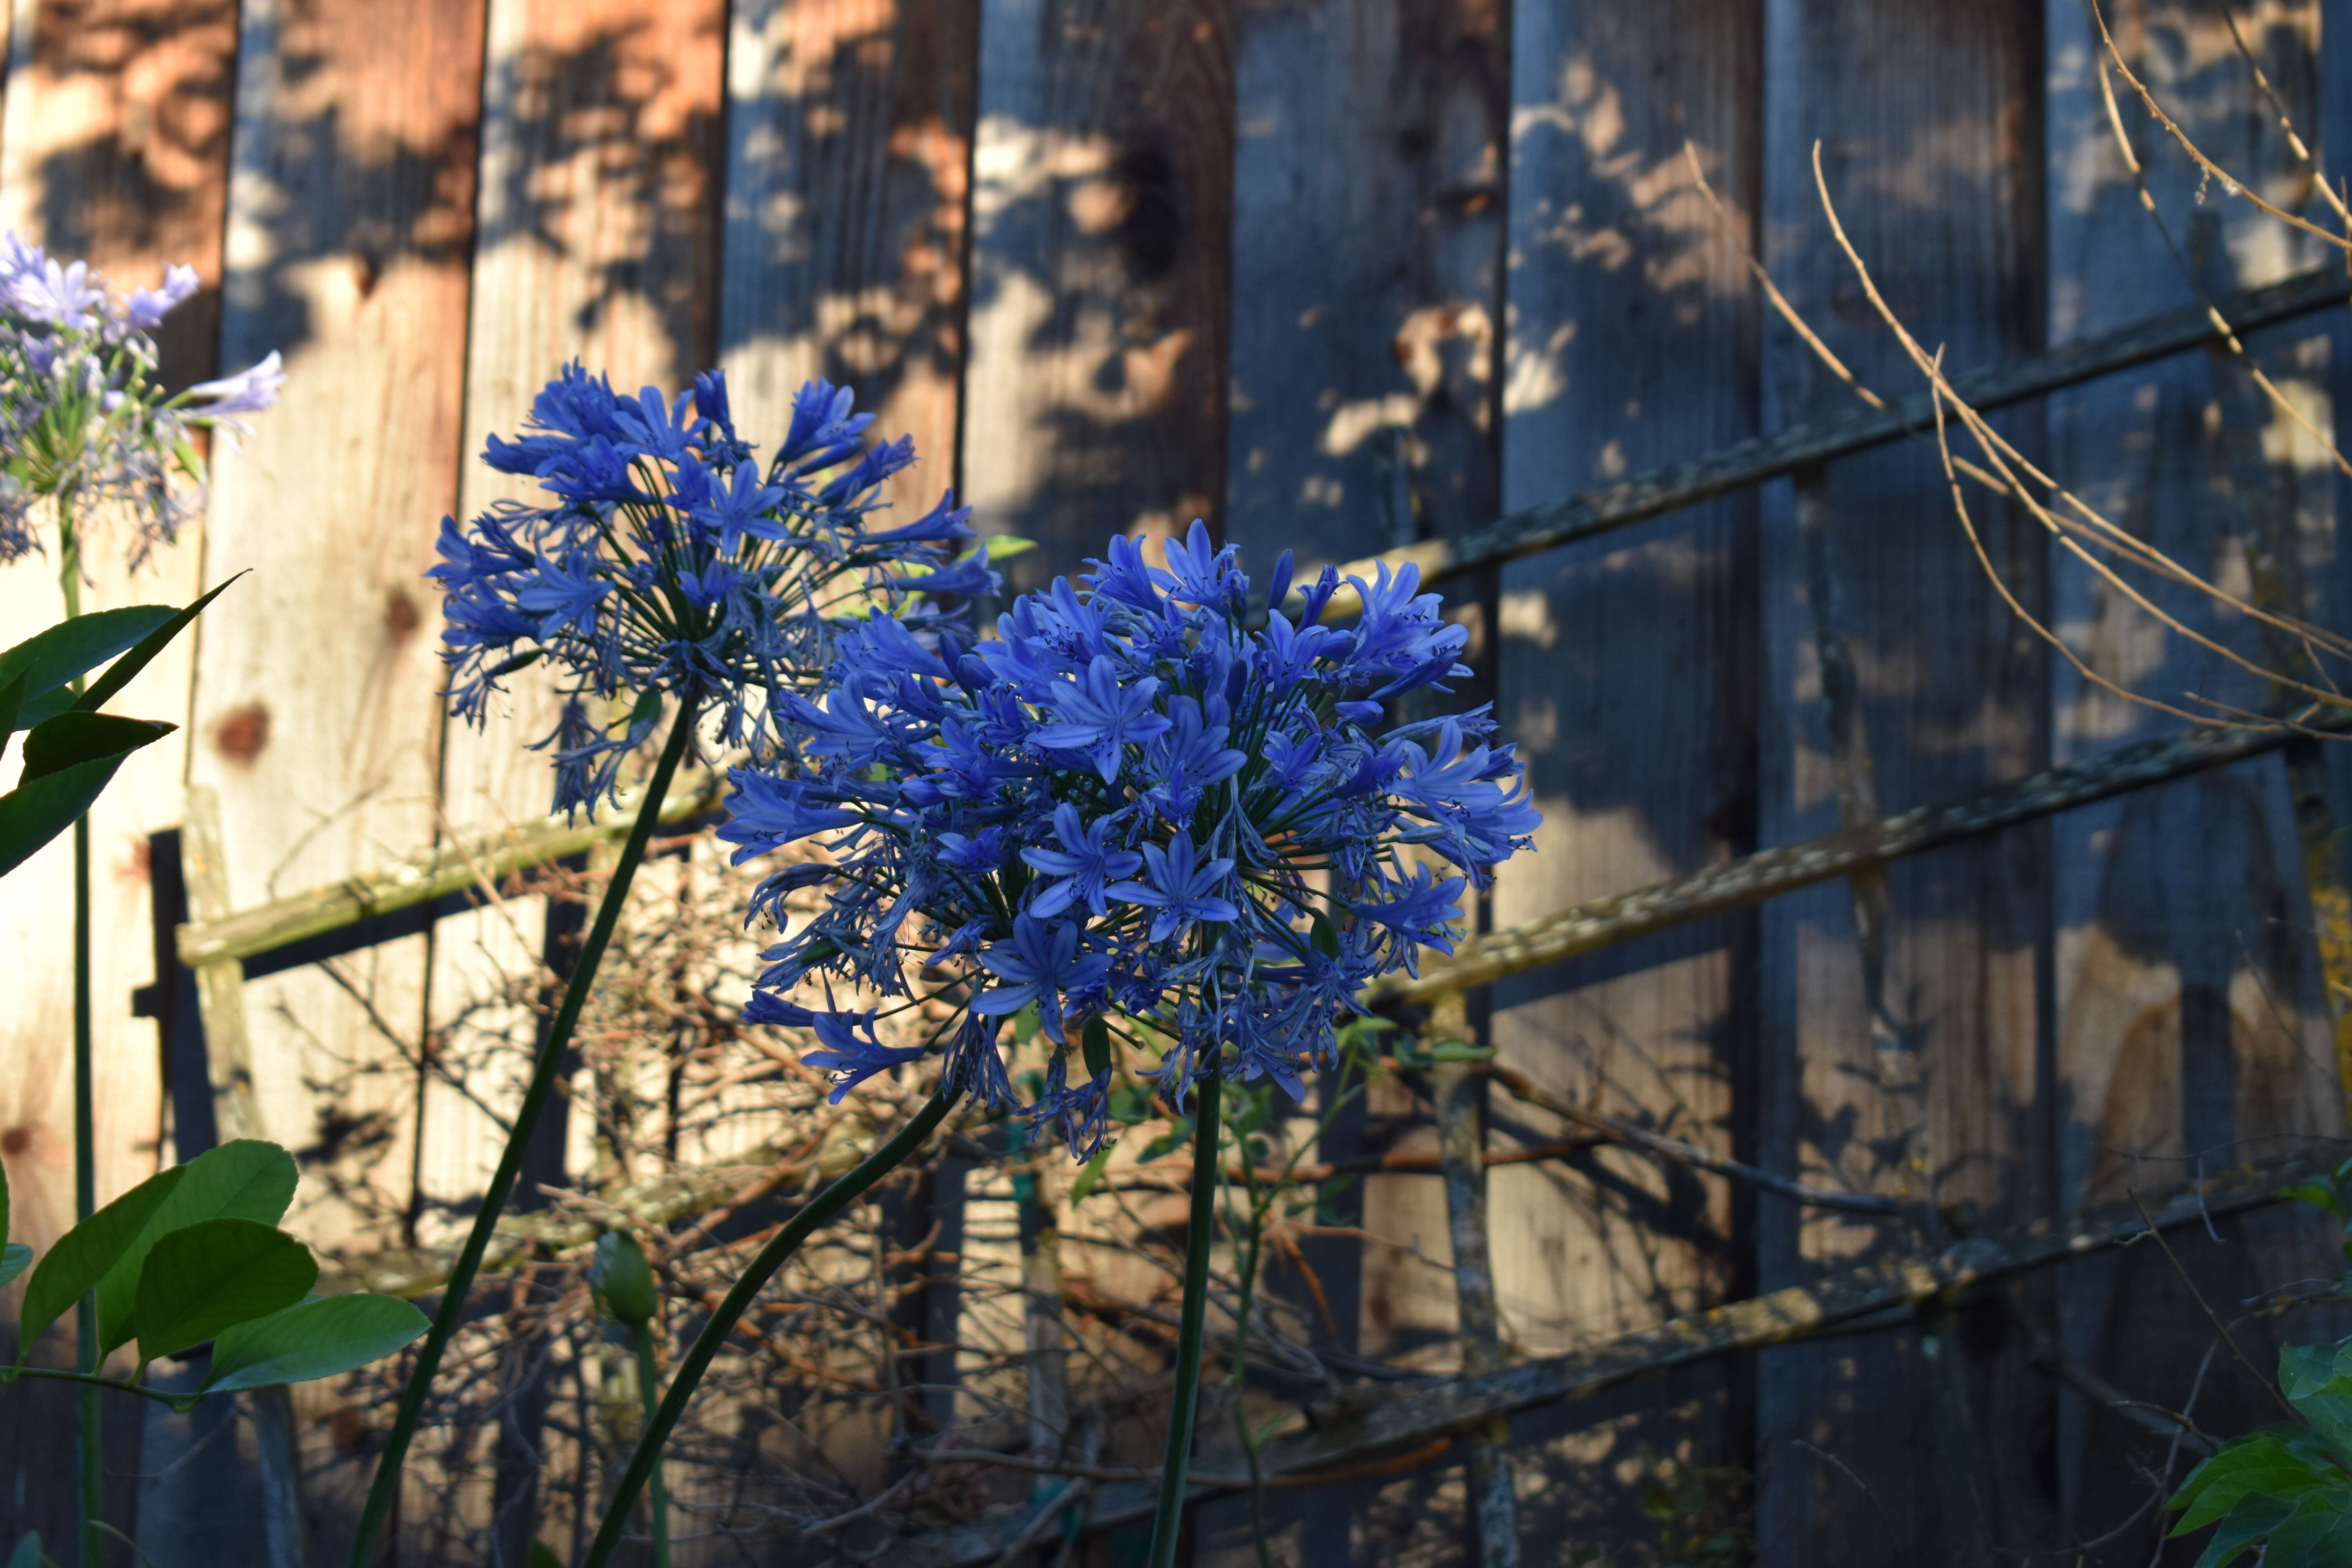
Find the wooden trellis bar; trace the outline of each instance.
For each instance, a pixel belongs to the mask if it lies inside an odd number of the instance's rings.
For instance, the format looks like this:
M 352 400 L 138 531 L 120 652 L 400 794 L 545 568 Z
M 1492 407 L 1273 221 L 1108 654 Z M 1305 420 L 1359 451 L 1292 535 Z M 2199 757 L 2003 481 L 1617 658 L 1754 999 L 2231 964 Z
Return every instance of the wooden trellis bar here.
M 1536 554 L 1658 516 L 1935 427 L 1931 400 L 1923 390 L 1895 400 L 1884 408 L 1859 407 L 1837 416 L 1798 424 L 1574 496 L 1506 516 L 1475 530 L 1386 552 L 1349 564 L 1341 573 L 1370 576 L 1376 564 L 1417 563 L 1427 584 Z M 2069 342 L 2037 355 L 1951 377 L 1957 395 L 1981 412 L 1991 412 L 2177 353 L 2222 342 L 2226 335 L 2203 305 L 2193 305 Z M 2220 296 L 2212 305 L 2236 332 L 2250 332 L 2345 303 L 2350 292 L 2342 269 L 2324 266 L 2268 286 Z

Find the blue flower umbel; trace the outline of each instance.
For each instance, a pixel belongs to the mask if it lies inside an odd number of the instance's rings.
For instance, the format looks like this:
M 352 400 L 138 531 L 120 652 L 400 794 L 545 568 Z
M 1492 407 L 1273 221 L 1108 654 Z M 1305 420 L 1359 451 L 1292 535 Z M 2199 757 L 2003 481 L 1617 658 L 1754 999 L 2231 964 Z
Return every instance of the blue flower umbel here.
M 445 594 L 451 709 L 477 724 L 505 676 L 543 658 L 562 673 L 563 703 L 555 731 L 541 744 L 554 752 L 556 810 L 590 809 L 614 793 L 624 760 L 649 739 L 666 696 L 690 711 L 717 710 L 722 743 L 762 752 L 785 738 L 773 725 L 778 696 L 814 686 L 841 628 L 877 612 L 915 650 L 961 647 L 932 597 L 994 591 L 984 546 L 960 562 L 955 553 L 973 534 L 950 496 L 919 520 L 886 531 L 868 529 L 879 485 L 915 460 L 909 439 L 866 447 L 871 415 L 853 412 L 851 393 L 817 380 L 801 389 L 786 437 L 764 466 L 733 426 L 723 374 L 708 371 L 673 402 L 653 387 L 625 397 L 574 363 L 537 395 L 526 434 L 512 441 L 490 437 L 484 460 L 503 472 L 535 477 L 552 504 L 498 503 L 463 530 L 444 518 L 434 576 Z
M 811 976 L 849 984 L 934 1016 L 950 1086 L 1002 1105 L 1013 1098 L 995 1040 L 1003 1016 L 1033 1007 L 1054 1054 L 1031 1117 L 1057 1123 L 1079 1158 L 1100 1146 L 1112 1070 L 1098 1044 L 1118 1040 L 1175 1103 L 1204 1077 L 1271 1078 L 1297 1096 L 1303 1072 L 1336 1060 L 1335 1026 L 1365 985 L 1432 948 L 1449 952 L 1463 902 L 1538 826 L 1511 746 L 1494 746 L 1488 710 L 1383 725 L 1398 698 L 1459 675 L 1464 630 L 1447 625 L 1412 566 L 1355 584 L 1365 612 L 1345 629 L 1318 624 L 1339 583 L 1331 568 L 1294 600 L 1288 555 L 1276 564 L 1265 628 L 1250 629 L 1248 582 L 1199 523 L 1152 568 L 1136 541 L 1116 538 L 1090 574 L 1020 598 L 999 620 L 999 637 L 969 647 L 880 616 L 842 634 L 822 690 L 780 703 L 795 744 L 766 764 L 734 771 L 728 837 L 741 861 L 801 838 L 826 835 L 832 864 L 782 871 L 754 895 L 753 914 L 778 918 L 784 891 L 830 881 L 825 907 L 771 950 L 747 1018 L 815 1027 L 823 1048 L 807 1058 L 847 1085 L 907 1058 L 872 1040 L 871 1012 L 818 1013 L 786 998 Z M 1084 1082 L 1071 1084 L 1073 1043 L 1091 1035 Z
M 47 497 L 58 504 L 68 575 L 82 574 L 77 528 L 99 508 L 122 510 L 136 522 L 129 564 L 136 571 L 156 544 L 168 544 L 196 508 L 174 480 L 174 470 L 200 487 L 204 469 L 188 438 L 193 430 L 217 427 L 246 433 L 239 416 L 274 406 L 285 377 L 276 352 L 238 374 L 166 395 L 157 380 L 158 351 L 152 334 L 171 310 L 197 292 L 199 276 L 184 265 L 166 267 L 160 289 L 138 288 L 118 298 L 84 261 L 61 262 L 11 233 L 0 235 L 0 564 L 44 547 L 31 526 L 34 506 Z

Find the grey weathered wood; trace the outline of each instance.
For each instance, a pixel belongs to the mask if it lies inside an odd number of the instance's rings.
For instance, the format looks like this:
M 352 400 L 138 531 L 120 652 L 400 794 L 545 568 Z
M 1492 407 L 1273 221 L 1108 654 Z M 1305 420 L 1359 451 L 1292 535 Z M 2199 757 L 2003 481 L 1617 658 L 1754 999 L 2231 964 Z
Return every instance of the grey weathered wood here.
M 200 1016 L 213 1094 L 215 1125 L 222 1141 L 267 1138 L 253 1080 L 242 962 L 235 956 L 215 957 L 195 969 Z M 305 1557 L 299 1450 L 290 1394 L 283 1386 L 252 1391 L 242 1399 L 253 1426 L 266 1559 L 268 1568 L 299 1568 Z M 218 794 L 206 785 L 189 786 L 182 831 L 182 868 L 191 912 L 200 919 L 226 914 L 231 880 L 222 838 Z M 194 1152 L 183 1148 L 183 1160 Z
M 1756 10 L 1751 5 L 1687 0 L 1646 7 L 1515 5 L 1502 416 L 1503 506 L 1513 515 L 1758 433 L 1755 292 L 1740 251 L 1755 213 Z M 1500 576 L 1496 710 L 1545 817 L 1535 853 L 1506 869 L 1491 900 L 1494 927 L 1518 931 L 1620 889 L 1686 876 L 1753 848 L 1753 498 L 1741 495 L 1513 565 Z M 1643 1329 L 1743 1292 L 1729 1183 L 1626 1150 L 1605 1150 L 1570 1164 L 1496 1171 L 1487 1184 L 1496 1288 L 1513 1347 L 1535 1354 Z M 1574 1103 L 1745 1149 L 1741 990 L 1750 921 L 1735 917 L 1613 953 L 1606 963 L 1526 973 L 1493 989 L 1496 1058 Z M 1702 1464 L 1744 1458 L 1734 1374 L 1711 1367 L 1675 1382 L 1650 1411 L 1631 1415 L 1596 1462 L 1685 1443 Z M 1525 1500 L 1523 1540 L 1607 1548 L 1642 1530 L 1630 1509 L 1590 1512 L 1538 1492 Z M 1719 226 L 1695 190 L 1684 146 L 1694 143 L 1736 219 Z M 1521 1138 L 1549 1134 L 1551 1114 L 1495 1100 L 1491 1124 Z M 1479 529 L 1459 542 L 1465 554 L 1494 559 Z
M 2057 1127 L 2058 1202 L 2108 1196 L 2148 1169 L 2137 1156 L 2185 1155 L 2271 1131 L 2333 1131 L 2342 1100 L 2329 1053 L 2288 768 L 2268 759 L 2120 800 L 2063 821 L 2053 835 L 2057 1079 L 2072 1114 Z M 2121 524 L 2208 574 L 2247 575 L 2246 547 L 2267 537 L 2332 552 L 2333 510 L 2313 483 L 2314 454 L 2245 387 L 2238 368 L 2210 353 L 2152 364 L 2052 401 L 2053 471 L 2103 503 Z M 2054 78 L 2045 134 L 2053 168 L 2071 170 L 2066 188 L 2051 192 L 2053 340 L 2085 338 L 2157 310 L 2284 278 L 2301 266 L 2342 267 L 2239 203 L 2198 199 L 2199 176 L 2122 89 L 2122 119 L 2180 259 L 2142 208 L 2139 186 L 2116 143 L 2094 70 L 2097 34 L 2079 10 L 2050 8 L 2048 56 L 2083 62 Z M 2215 9 L 2155 0 L 2108 14 L 2134 68 L 2209 150 L 2292 205 L 2302 182 Z M 2162 1259 L 2125 1258 L 2068 1277 L 2055 1299 L 2061 1350 L 2073 1361 L 2163 1400 L 2185 1396 L 2185 1379 L 2134 1375 L 2202 1352 L 2203 1327 L 2175 1314 L 2177 1287 Z M 2101 672 L 2147 696 L 2268 700 L 2261 684 L 2151 626 L 2073 563 L 2058 560 L 2053 609 Z M 2097 1534 L 2128 1515 L 2127 1481 L 2100 1459 L 2104 1415 L 2071 1392 L 2059 1403 L 2061 1520 L 2069 1532 Z M 2161 721 L 2085 687 L 2070 668 L 2053 665 L 2053 755 L 2062 762 L 2159 728 Z M 2248 34 L 2306 133 L 2315 129 L 2317 6 L 2297 4 L 2273 11 Z M 2228 1249 L 2184 1248 L 2210 1295 L 2244 1294 L 2256 1278 L 2301 1272 L 2277 1243 L 2246 1231 Z M 2247 346 L 2272 373 L 2310 389 L 2319 321 L 2252 337 Z M 2189 594 L 2158 586 L 2156 602 L 2252 658 L 2264 654 L 2251 627 Z M 2234 1388 L 2200 1417 L 2263 1420 Z M 2320 597 L 2313 607 L 2341 619 L 2341 600 Z M 2300 552 L 2293 545 L 2272 557 L 2286 568 Z
M 1764 1107 L 1759 1163 L 1916 1201 L 1971 1202 L 1990 1224 L 2034 1212 L 2043 1145 L 2034 1119 L 2049 1113 L 2040 991 L 2046 889 L 2036 831 L 1985 838 L 1768 906 L 1762 922 Z M 1870 310 L 1829 232 L 1811 174 L 1815 142 L 1845 226 L 1898 312 L 1958 364 L 2011 363 L 2042 346 L 2042 156 L 2031 136 L 2042 89 L 2039 5 L 1902 7 L 1854 0 L 1766 0 L 1763 259 L 1797 309 L 1866 384 L 1910 385 L 1902 351 Z M 1762 839 L 1781 842 L 2031 775 L 2046 755 L 2044 652 L 1988 581 L 1957 521 L 1933 454 L 1908 444 L 1805 468 L 1767 496 L 1763 534 Z M 1794 1445 L 1808 1440 L 1855 1471 L 1895 1521 L 1895 1555 L 1924 1563 L 1978 1563 L 1987 1539 L 2038 1541 L 2046 1527 L 2031 1489 L 1983 1488 L 1933 1431 L 1960 1429 L 1966 1395 L 1927 1352 L 1949 1341 L 1926 1332 L 1827 1350 L 1801 1346 L 1759 1361 L 1757 1449 L 1759 1555 L 1767 1565 L 1864 1560 L 1888 1551 L 1884 1524 L 1853 1485 Z M 1937 1237 L 1773 1205 L 1758 1213 L 1759 1284 L 1769 1289 Z M 1765 385 L 1783 423 L 1846 412 L 1853 395 L 1778 322 L 1765 336 Z M 2019 508 L 1983 507 L 1976 520 L 1990 562 L 2030 611 L 2042 603 L 2044 537 Z M 1993 1404 L 1979 1415 L 1990 1444 L 2015 1447 L 2033 1414 Z M 2011 437 L 2037 450 L 2038 408 L 2004 416 Z M 1969 1373 L 1990 1389 L 1999 1367 Z
M 1446 1063 L 1432 1073 L 1432 1094 L 1436 1102 L 1463 1374 L 1475 1378 L 1498 1371 L 1505 1364 L 1489 1234 L 1483 1081 L 1465 1063 Z M 1497 1415 L 1468 1433 L 1468 1489 L 1480 1568 L 1517 1568 L 1521 1560 L 1520 1528 L 1507 1416 Z M 1466 1033 L 1466 1011 L 1457 999 L 1435 1011 L 1433 1026 L 1444 1030 L 1451 1010 L 1456 1030 Z
M 1217 525 L 1224 474 L 1225 336 L 1233 153 L 1233 0 L 1187 0 L 1140 7 L 1119 0 L 993 0 L 982 16 L 968 351 L 961 462 L 965 491 L 984 531 L 1033 538 L 1042 547 L 1009 565 L 1008 588 L 1025 591 L 1098 553 L 1113 531 L 1181 531 L 1196 516 Z
M 1516 510 L 1460 536 L 1381 552 L 1392 567 L 1412 560 L 1428 582 L 1438 582 L 1632 524 L 1919 433 L 1932 435 L 1933 413 L 1929 396 L 1919 391 L 1891 398 L 1884 410 L 1860 405 L 1791 421 L 1771 435 L 1757 437 L 1645 471 L 1611 485 Z M 1981 412 L 2006 408 L 2214 342 L 2221 334 L 2201 305 L 2164 310 L 2038 353 L 2008 358 L 1949 376 L 1957 392 Z M 2339 267 L 2321 266 L 2263 287 L 2219 294 L 2215 308 L 2242 334 L 2342 306 L 2352 293 Z M 1342 569 L 1370 576 L 1375 560 L 1368 556 Z M 1887 386 L 1906 385 L 1910 372 L 1885 380 Z
M 879 12 L 855 0 L 760 0 L 730 9 L 724 215 L 719 318 L 720 362 L 727 369 L 739 426 L 750 439 L 774 441 L 788 426 L 791 395 L 814 375 L 854 387 L 886 433 L 912 435 L 919 463 L 892 481 L 887 497 L 899 507 L 927 506 L 955 481 L 967 296 L 966 240 L 980 0 L 914 0 Z
M 2096 1258 L 2147 1236 L 2150 1226 L 2172 1233 L 2273 1206 L 2281 1186 L 2328 1168 L 2334 1155 L 2322 1151 L 2239 1169 L 2140 1209 L 2126 1203 L 2045 1219 L 1925 1253 L 1899 1255 L 1560 1354 L 1520 1361 L 1486 1376 L 1444 1378 L 1360 1393 L 1318 1414 L 1316 1424 L 1276 1439 L 1266 1450 L 1268 1473 L 1286 1486 L 1314 1486 L 1317 1478 L 1470 1429 L 1492 1418 L 1590 1397 L 1631 1381 L 1726 1355 L 1797 1342 L 1858 1321 L 1889 1327 L 1922 1303 L 1951 1300 L 2034 1271 Z M 902 1561 L 927 1568 L 961 1568 L 992 1561 L 1024 1521 L 1017 1514 L 938 1531 L 900 1543 Z M 1152 1495 L 1142 1486 L 1111 1486 L 1101 1490 L 1087 1528 L 1097 1531 L 1150 1514 Z

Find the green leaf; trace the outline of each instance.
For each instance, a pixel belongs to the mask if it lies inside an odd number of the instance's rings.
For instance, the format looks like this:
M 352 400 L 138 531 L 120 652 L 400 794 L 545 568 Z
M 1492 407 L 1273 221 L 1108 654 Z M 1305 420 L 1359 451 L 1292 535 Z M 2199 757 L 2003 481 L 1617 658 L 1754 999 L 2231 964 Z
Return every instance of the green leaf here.
M 306 1247 L 289 1235 L 255 1220 L 225 1217 L 206 1220 L 169 1232 L 154 1241 L 141 1273 L 131 1328 L 143 1360 L 176 1354 L 237 1324 L 272 1314 L 299 1302 L 317 1280 L 317 1264 Z
M 139 605 L 96 612 L 51 626 L 0 654 L 0 682 L 12 682 L 21 677 L 26 684 L 21 710 L 11 725 L 24 729 L 71 706 L 72 698 L 63 690 L 73 679 L 123 652 L 171 619 L 174 612 L 167 605 Z
M 216 1337 L 204 1392 L 228 1392 L 333 1376 L 393 1354 L 423 1335 L 430 1322 L 413 1304 L 386 1295 L 362 1293 L 304 1300 L 276 1314 L 226 1329 Z
M 984 542 L 992 566 L 1036 548 L 1036 541 L 1009 534 L 986 537 Z M 958 565 L 975 557 L 982 544 L 983 541 L 973 541 L 955 558 Z
M 5 1568 L 39 1568 L 42 1562 L 41 1539 L 37 1532 L 29 1532 L 19 1540 L 7 1559 Z
M 1087 1021 L 1082 1032 L 1082 1054 L 1090 1079 L 1097 1082 L 1108 1077 L 1111 1069 L 1111 1040 L 1107 1022 L 1097 1015 Z
M 2199 1559 L 2197 1568 L 2224 1568 L 2294 1512 L 2294 1505 L 2260 1493 L 2245 1495 L 2217 1528 Z
M 32 1343 L 84 1294 L 91 1290 L 183 1178 L 186 1166 L 166 1168 L 99 1210 L 61 1237 L 32 1273 L 25 1293 L 19 1336 L 19 1366 Z
M 2263 1559 L 2264 1568 L 2342 1568 L 2352 1562 L 2352 1489 L 2340 1480 L 2335 1488 L 2304 1497 L 2286 1519 L 2270 1528 Z
M 139 720 L 84 711 L 67 711 L 39 723 L 27 733 L 22 748 L 24 766 L 20 784 L 29 784 L 79 763 L 121 755 L 157 741 L 178 727 L 168 722 Z
M 10 1242 L 0 1247 L 0 1288 L 10 1283 L 30 1265 L 34 1257 L 34 1250 L 26 1244 Z
M 2347 1218 L 2344 1207 L 2336 1194 L 2329 1186 L 2319 1183 L 2305 1183 L 2281 1188 L 2277 1195 L 2281 1198 L 2305 1201 L 2321 1208 L 2341 1222 Z
M 562 1558 L 542 1541 L 533 1540 L 530 1550 L 529 1568 L 566 1568 Z
M 118 754 L 66 769 L 0 796 L 0 876 L 14 869 L 81 816 L 119 769 L 124 755 Z
M 94 712 L 126 685 L 218 595 L 246 574 L 240 572 L 175 613 L 142 637 L 90 685 L 74 707 L 80 711 Z
M 1107 1145 L 1089 1159 L 1072 1184 L 1070 1201 L 1073 1209 L 1095 1190 L 1104 1177 L 1111 1150 L 1111 1145 Z
M 1311 937 L 1312 946 L 1317 953 L 1327 959 L 1337 959 L 1340 952 L 1340 939 L 1333 923 L 1324 910 L 1317 910 L 1310 912 Z
M 205 1220 L 231 1216 L 273 1226 L 283 1217 L 299 1178 L 293 1157 L 278 1145 L 257 1140 L 237 1140 L 207 1151 L 182 1167 L 184 1180 L 152 1216 L 96 1288 L 101 1348 L 110 1352 L 136 1336 L 133 1319 L 142 1271 L 151 1248 L 163 1235 Z
M 2246 1495 L 2257 1493 L 2283 1500 L 2297 1499 L 2331 1484 L 2329 1477 L 2341 1475 L 2319 1459 L 2294 1452 L 2281 1437 L 2281 1432 L 2302 1436 L 2300 1428 L 2276 1427 L 2232 1441 L 2200 1465 L 2168 1505 L 2187 1509 L 2172 1535 L 2186 1534 L 2228 1515 Z
M 28 690 L 28 681 L 24 674 L 20 673 L 0 687 L 0 750 L 5 750 L 6 737 L 14 732 Z

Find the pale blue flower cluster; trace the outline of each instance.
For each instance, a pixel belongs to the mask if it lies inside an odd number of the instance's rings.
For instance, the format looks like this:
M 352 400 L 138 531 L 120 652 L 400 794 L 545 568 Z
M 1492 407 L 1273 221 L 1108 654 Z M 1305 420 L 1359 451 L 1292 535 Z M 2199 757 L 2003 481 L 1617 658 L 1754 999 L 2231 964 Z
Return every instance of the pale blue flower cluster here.
M 99 506 L 121 505 L 138 521 L 130 563 L 136 570 L 155 544 L 170 542 L 194 506 L 173 481 L 173 468 L 200 484 L 203 468 L 186 437 L 192 429 L 222 426 L 244 434 L 239 416 L 272 407 L 285 379 L 277 353 L 236 375 L 192 386 L 167 397 L 155 381 L 157 352 L 152 334 L 167 314 L 196 291 L 200 279 L 189 267 L 167 266 L 160 289 L 137 288 L 125 300 L 114 297 L 84 261 L 60 262 L 10 233 L 0 237 L 0 563 L 41 548 L 30 517 L 37 501 L 55 497 L 75 522 Z
M 1494 746 L 1487 709 L 1382 726 L 1400 700 L 1460 675 L 1464 628 L 1447 625 L 1412 566 L 1354 585 L 1363 608 L 1350 626 L 1320 624 L 1340 582 L 1329 567 L 1292 603 L 1290 556 L 1276 563 L 1265 626 L 1252 628 L 1248 581 L 1199 523 L 1152 568 L 1136 541 L 1116 538 L 1091 574 L 1020 598 L 980 644 L 878 617 L 842 637 L 823 692 L 782 703 L 798 744 L 769 765 L 734 770 L 726 837 L 740 860 L 821 835 L 833 858 L 771 876 L 752 897 L 751 917 L 782 921 L 786 892 L 829 882 L 829 902 L 771 951 L 745 1018 L 813 1028 L 838 1089 L 943 1046 L 950 1082 L 994 1105 L 1016 1103 L 996 1040 L 1005 1016 L 1032 1009 L 1053 1053 L 1029 1116 L 1058 1126 L 1079 1158 L 1099 1148 L 1108 1128 L 1108 1043 L 1118 1041 L 1175 1104 L 1205 1075 L 1272 1079 L 1297 1096 L 1303 1072 L 1335 1060 L 1335 1026 L 1368 984 L 1432 949 L 1449 952 L 1463 902 L 1538 826 L 1511 745 Z M 792 998 L 812 975 L 879 994 L 893 1014 L 947 1004 L 928 1047 L 882 1045 L 875 1010 L 814 1009 Z
M 445 593 L 445 652 L 453 712 L 478 723 L 505 675 L 543 658 L 562 671 L 564 689 L 557 727 L 541 745 L 554 752 L 556 810 L 593 809 L 614 792 L 624 759 L 649 738 L 665 697 L 720 714 L 720 741 L 761 753 L 782 739 L 770 730 L 779 697 L 815 682 L 841 626 L 890 610 L 929 639 L 945 621 L 931 596 L 991 593 L 999 585 L 983 547 L 960 562 L 955 552 L 973 534 L 950 496 L 924 517 L 893 530 L 868 530 L 879 485 L 915 460 L 910 438 L 866 447 L 871 415 L 852 412 L 852 393 L 817 380 L 800 390 L 785 438 L 764 467 L 733 426 L 723 374 L 707 371 L 673 401 L 653 386 L 625 397 L 574 362 L 536 395 L 527 434 L 511 442 L 491 436 L 483 460 L 501 472 L 531 477 L 555 500 L 543 507 L 500 501 L 463 529 L 444 518 L 433 576 Z

